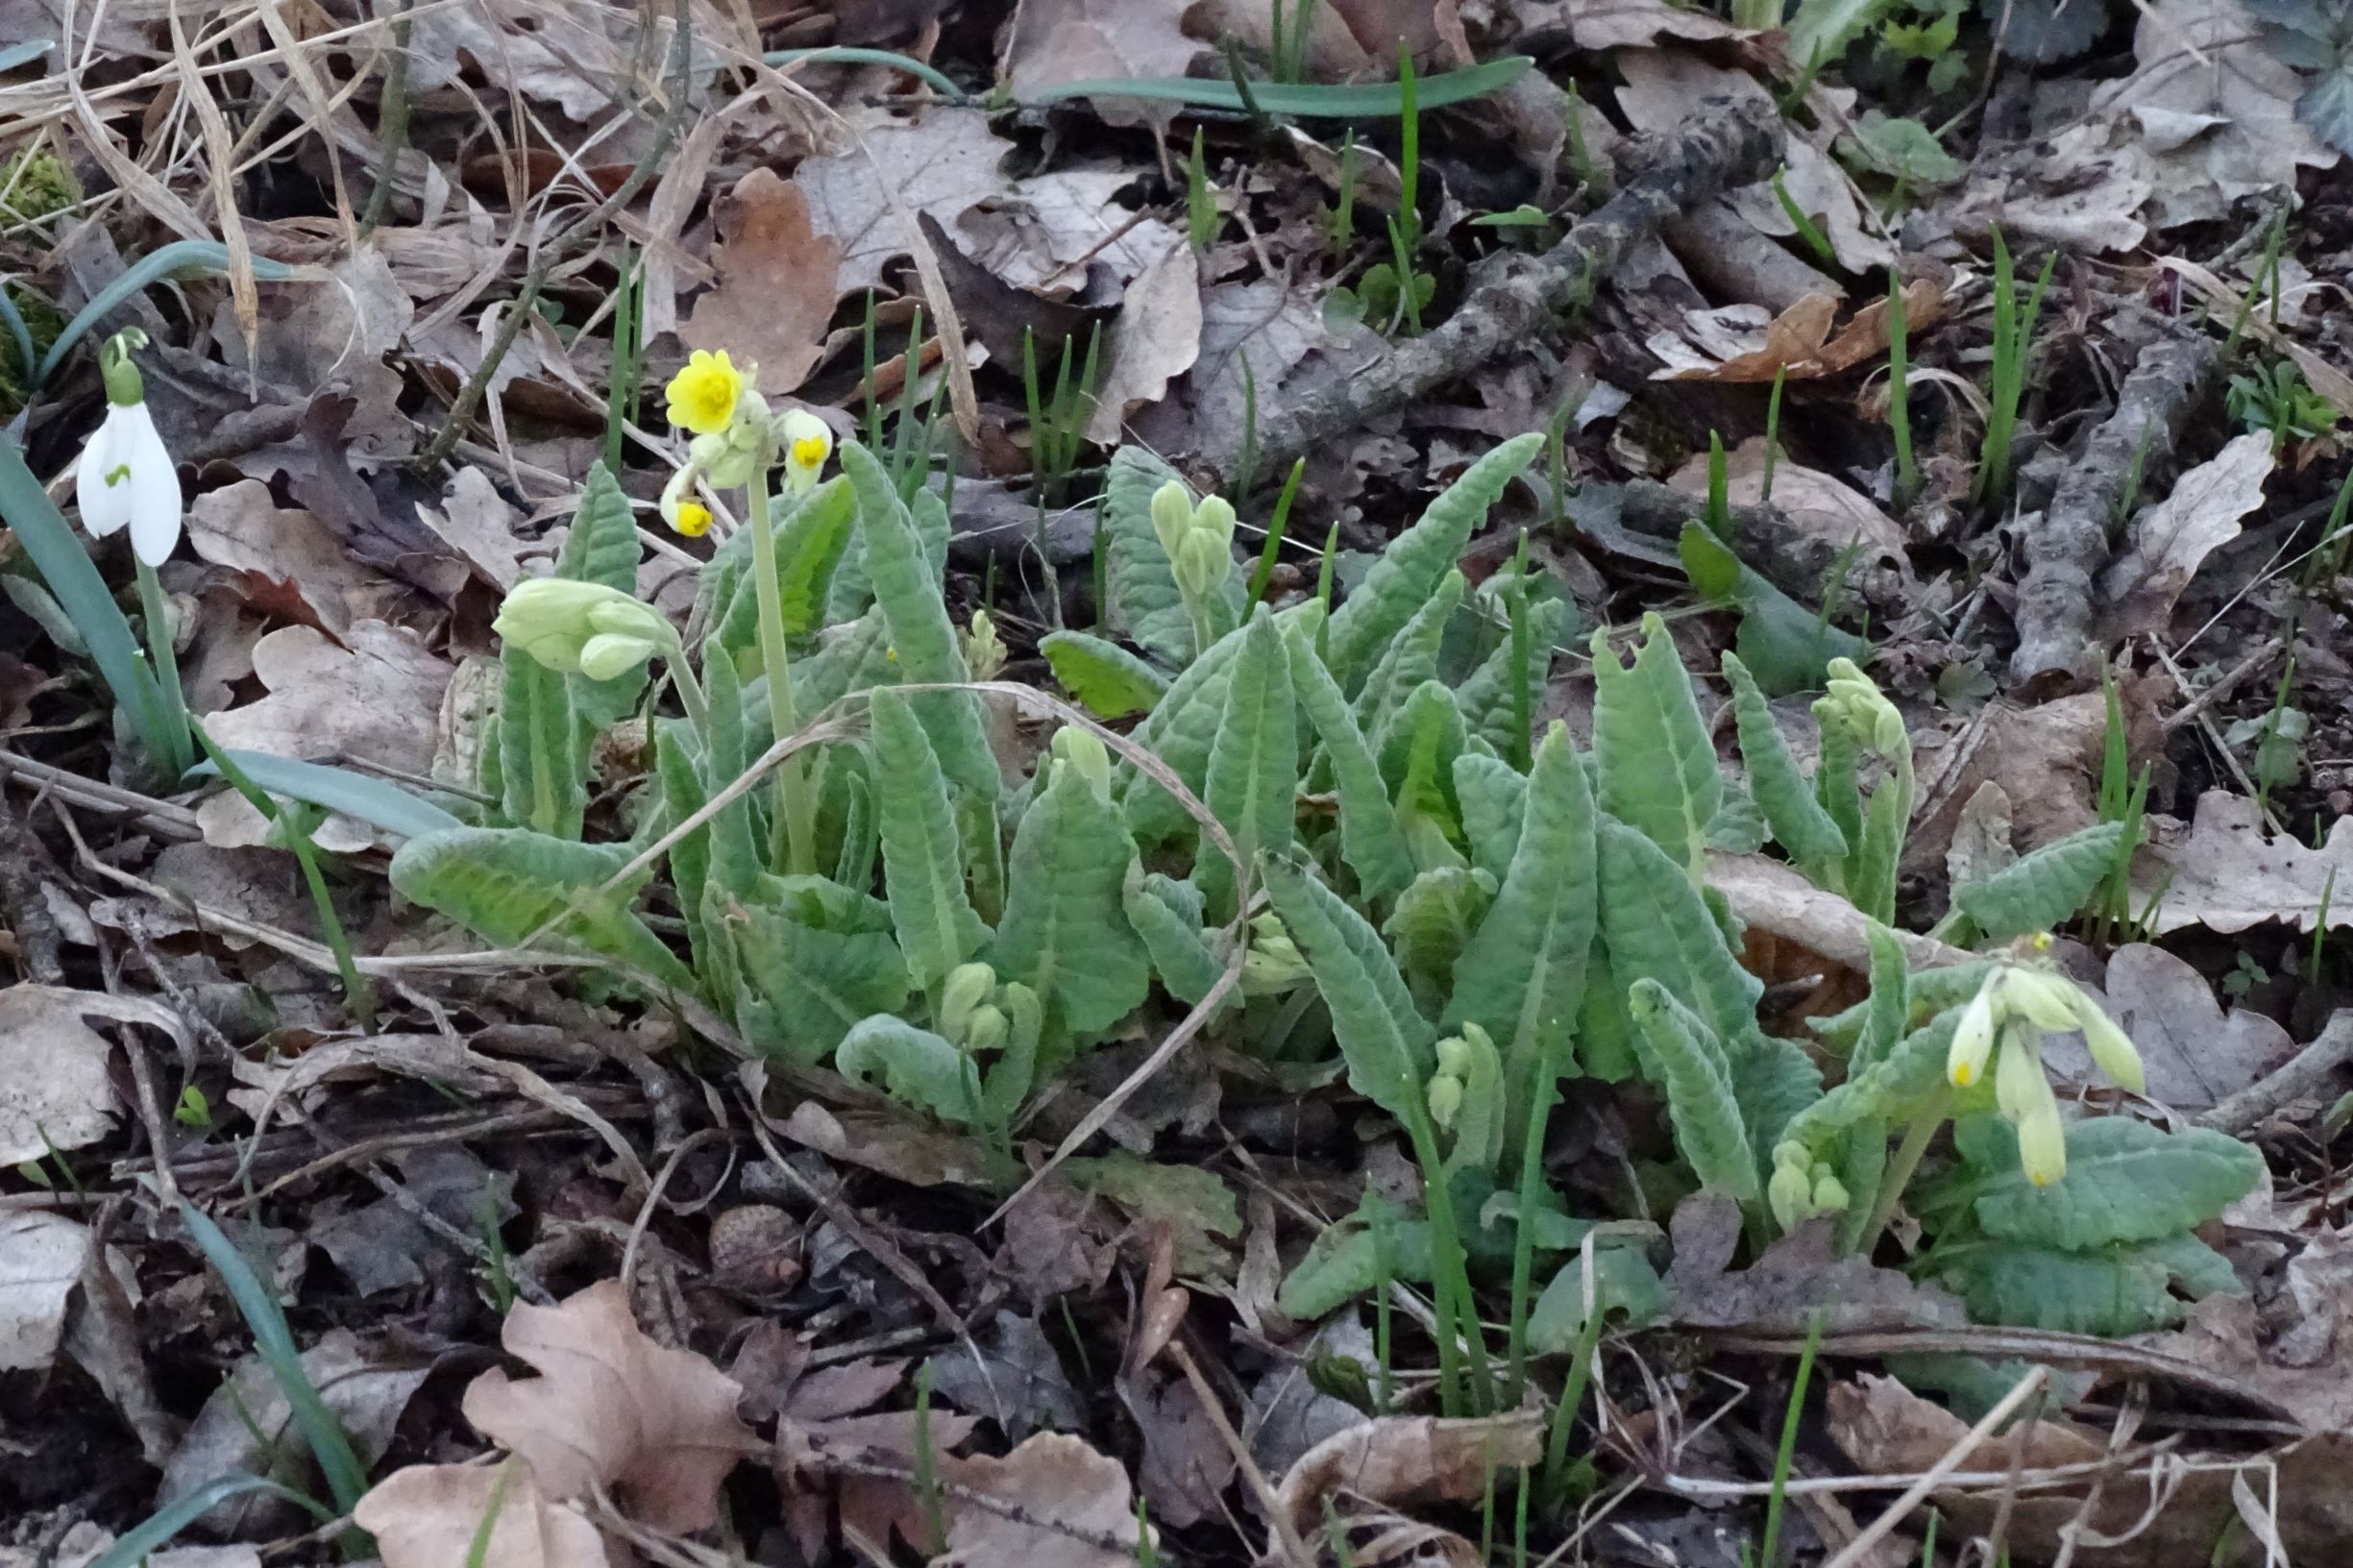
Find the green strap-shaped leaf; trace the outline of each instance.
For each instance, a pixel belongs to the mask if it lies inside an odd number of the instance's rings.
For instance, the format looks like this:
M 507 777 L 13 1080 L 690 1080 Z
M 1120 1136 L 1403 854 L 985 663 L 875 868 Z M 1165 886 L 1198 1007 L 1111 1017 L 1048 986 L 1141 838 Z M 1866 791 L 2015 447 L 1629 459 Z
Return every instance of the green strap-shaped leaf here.
M 1418 608 L 1428 601 L 1509 482 L 1536 457 L 1545 440 L 1541 432 L 1531 432 L 1505 443 L 1475 461 L 1454 484 L 1434 499 L 1420 520 L 1392 541 L 1362 580 L 1333 614 L 1326 645 L 1327 661 L 1344 692 L 1356 690 L 1380 655 Z
M 1503 881 L 1516 853 L 1523 821 L 1528 779 L 1501 758 L 1467 750 L 1456 759 L 1453 773 L 1465 836 L 1473 864 Z
M 1158 873 L 1147 874 L 1132 863 L 1121 892 L 1123 912 L 1144 943 L 1162 984 L 1169 993 L 1189 1005 L 1197 1005 L 1207 996 L 1227 966 L 1211 946 L 1210 934 L 1200 924 L 1201 896 L 1189 884 L 1173 883 Z
M 2211 1220 L 2265 1179 L 2265 1163 L 2256 1149 L 2223 1133 L 2192 1126 L 2170 1133 L 2124 1115 L 2088 1117 L 2067 1124 L 2067 1174 L 2048 1188 L 2036 1188 L 2020 1167 L 2015 1130 L 1998 1116 L 1970 1117 L 1955 1135 L 1969 1171 L 1925 1200 L 1940 1206 L 1964 1196 L 1986 1234 L 2002 1238 L 2076 1250 L 2114 1243 L 2153 1240 L 2187 1231 Z
M 1899 867 L 1913 802 L 1913 778 L 1907 761 L 1877 781 L 1865 807 L 1861 838 L 1849 863 L 1846 892 L 1851 900 L 1871 919 L 1885 924 L 1894 921 Z
M 1373 927 L 1333 891 L 1291 861 L 1268 861 L 1261 873 L 1271 902 L 1309 965 L 1328 1009 L 1353 1089 L 1402 1121 L 1414 1115 L 1434 1060 L 1434 1031 L 1415 1006 L 1397 967 Z
M 1009 860 L 1006 907 L 989 958 L 1001 980 L 1019 981 L 1035 990 L 1052 1026 L 1083 1041 L 1106 1031 L 1142 1001 L 1149 986 L 1149 961 L 1142 943 L 1125 918 L 1122 894 L 1135 848 L 1116 812 L 1071 765 L 1053 762 L 1049 782 L 1017 828 Z
M 911 990 L 908 969 L 894 939 L 880 932 L 827 929 L 764 907 L 723 900 L 719 915 L 739 956 L 744 980 L 764 1001 L 775 1036 L 750 1041 L 757 1048 L 774 1050 L 802 1066 L 822 1062 L 856 1023 L 873 1014 L 896 1012 Z
M 1377 1217 L 1369 1222 L 1354 1214 L 1323 1230 L 1279 1287 L 1277 1305 L 1285 1314 L 1300 1322 L 1312 1321 L 1378 1288 L 1385 1264 L 1390 1281 L 1427 1285 L 1433 1277 L 1432 1227 L 1425 1218 L 1402 1215 Z M 1378 1237 L 1371 1226 L 1383 1227 Z
M 1507 636 L 1458 688 L 1455 695 L 1472 732 L 1502 753 L 1512 754 L 1521 711 L 1512 695 L 1513 672 L 1517 668 L 1511 640 Z M 1571 619 L 1572 607 L 1563 600 L 1543 598 L 1528 606 L 1530 657 L 1524 674 L 1528 714 L 1538 712 L 1556 649 Z
M 1245 865 L 1260 854 L 1287 855 L 1295 826 L 1299 747 L 1291 677 L 1285 643 L 1270 609 L 1262 603 L 1242 632 L 1240 654 L 1228 682 L 1225 711 L 1211 750 L 1206 776 L 1206 804 L 1229 831 Z M 1213 850 L 1198 857 L 1193 876 L 1218 918 L 1232 915 L 1238 892 L 1232 863 Z
M 1287 632 L 1293 691 L 1329 759 L 1337 802 L 1342 858 L 1356 874 L 1362 896 L 1368 900 L 1393 895 L 1413 879 L 1412 858 L 1369 744 L 1328 669 L 1314 652 L 1307 633 L 1295 627 Z
M 1830 1159 L 1850 1129 L 1875 1127 L 1882 1129 L 1913 1119 L 1945 1093 L 1947 1062 L 1959 1013 L 1949 1010 L 1907 1037 L 1867 1068 L 1828 1090 L 1790 1120 L 1779 1136 L 1779 1141 L 1799 1143 L 1814 1159 Z
M 1954 888 L 1953 902 L 1974 922 L 1986 940 L 2000 941 L 2056 926 L 2077 913 L 2114 865 L 2125 824 L 2119 821 L 2097 823 L 2042 846 L 1986 877 Z
M 1623 665 L 1607 644 L 1605 631 L 1596 631 L 1592 647 L 1596 682 L 1593 737 L 1599 774 L 1598 799 L 1608 813 L 1644 833 L 1696 877 L 1703 865 L 1708 831 L 1721 804 L 1723 780 L 1688 676 L 1660 617 L 1647 613 L 1642 623 L 1643 640 L 1630 667 Z
M 1680 869 L 1649 837 L 1621 822 L 1604 817 L 1598 828 L 1602 932 L 1617 985 L 1628 986 L 1645 979 L 1657 981 L 1694 1009 L 1719 1037 L 1742 1042 L 1757 1034 L 1754 1016 L 1763 984 L 1738 965 L 1714 919 Z
M 691 727 L 681 722 L 664 722 L 656 726 L 655 743 L 656 774 L 661 788 L 664 821 L 671 826 L 688 820 L 706 803 L 707 797 Z M 682 835 L 666 853 L 676 901 L 688 924 L 690 946 L 699 963 L 706 942 L 699 918 L 709 875 L 711 831 L 706 823 Z
M 1416 688 L 1394 712 L 1375 744 L 1384 783 L 1389 788 L 1400 814 L 1420 814 L 1445 823 L 1450 833 L 1459 825 L 1459 806 L 1454 796 L 1454 763 L 1463 750 L 1467 733 L 1450 690 L 1434 679 Z
M 1151 711 L 1167 693 L 1169 681 L 1149 664 L 1112 642 L 1085 633 L 1066 629 L 1048 633 L 1039 644 L 1059 684 L 1091 714 L 1106 721 Z
M 508 821 L 560 838 L 577 838 L 586 803 L 577 750 L 581 738 L 566 678 L 511 643 L 502 649 L 502 695 L 498 734 L 503 814 Z
M 1749 1204 L 1760 1196 L 1758 1170 L 1733 1088 L 1724 1048 L 1704 1020 L 1683 1006 L 1661 984 L 1648 978 L 1635 981 L 1629 992 L 1629 1005 L 1637 1028 L 1636 1045 L 1646 1075 L 1665 1089 L 1676 1143 L 1703 1185 Z
M 1105 533 L 1108 620 L 1113 628 L 1176 668 L 1194 656 L 1190 624 L 1167 558 L 1150 523 L 1151 497 L 1165 483 L 1180 477 L 1161 457 L 1139 446 L 1123 445 L 1114 453 L 1106 474 L 1102 519 Z
M 1722 667 L 1729 684 L 1740 747 L 1752 796 L 1773 836 L 1799 867 L 1819 882 L 1849 851 L 1845 833 L 1816 798 L 1810 781 L 1802 774 L 1752 675 L 1736 654 L 1725 652 Z
M 721 793 L 740 777 L 751 762 L 746 728 L 755 706 L 765 708 L 748 701 L 731 662 L 723 658 L 710 661 L 706 675 L 709 721 L 708 749 L 702 762 L 706 799 Z M 710 876 L 715 884 L 739 898 L 753 898 L 768 867 L 753 790 L 738 796 L 712 817 Z
M 1389 715 L 1421 684 L 1437 679 L 1439 654 L 1450 619 L 1462 600 L 1466 581 L 1458 569 L 1449 569 L 1431 598 L 1419 607 L 1378 660 L 1366 677 L 1354 704 L 1358 723 L 1369 733 L 1379 733 Z
M 1850 1078 L 1869 1067 L 1896 1046 L 1909 1030 L 1911 992 L 1907 954 L 1894 932 L 1873 920 L 1866 929 L 1870 952 L 1870 992 L 1865 1034 L 1849 1057 L 1848 1071 Z
M 824 772 L 827 806 L 821 808 L 821 817 L 829 812 L 841 824 L 834 880 L 847 886 L 862 888 L 871 886 L 874 861 L 880 845 L 869 771 L 861 758 L 832 759 Z
M 878 610 L 870 609 L 854 620 L 832 628 L 815 653 L 795 662 L 794 674 L 797 699 L 803 711 L 818 714 L 847 694 L 879 685 L 895 685 L 899 678 L 898 668 L 891 659 L 888 625 Z M 754 653 L 750 669 L 758 669 Z
M 904 679 L 909 683 L 964 682 L 970 678 L 936 574 L 930 567 L 915 527 L 882 465 L 856 441 L 848 441 L 840 448 L 844 469 L 856 495 L 865 563 Z M 912 699 L 946 775 L 983 798 L 994 798 L 1002 789 L 1001 773 L 988 741 L 977 696 L 968 692 L 919 693 Z
M 1524 822 L 1514 855 L 1491 908 L 1454 969 L 1454 995 L 1443 1021 L 1450 1030 L 1474 1022 L 1485 1030 L 1503 1053 L 1506 1083 L 1515 1100 L 1523 1097 L 1539 1063 L 1553 1064 L 1556 1072 L 1568 1070 L 1596 925 L 1598 871 L 1594 807 L 1583 772 L 1563 726 L 1555 723 L 1536 752 L 1525 795 Z
M 1858 853 L 1864 841 L 1862 804 L 1857 772 L 1859 744 L 1845 726 L 1833 723 L 1821 726 L 1814 780 L 1815 796 L 1845 837 L 1850 856 Z
M 403 895 L 453 919 L 496 945 L 522 943 L 578 895 L 602 887 L 629 859 L 625 846 L 581 844 L 519 828 L 463 828 L 409 840 L 392 859 L 389 879 Z M 603 890 L 557 927 L 555 935 L 640 968 L 660 983 L 690 993 L 696 987 L 694 976 L 631 910 L 632 886 Z
M 992 935 L 971 905 L 965 886 L 963 852 L 945 779 L 908 698 L 880 688 L 870 698 L 872 772 L 887 893 L 896 933 L 914 986 L 928 990 L 979 950 Z
M 1639 1069 L 1633 1042 L 1634 1025 L 1609 960 L 1606 936 L 1598 936 L 1587 966 L 1587 977 L 1578 1028 L 1579 1065 L 1585 1075 L 1606 1083 L 1625 1082 Z
M 949 1041 L 933 1032 L 885 1014 L 858 1020 L 835 1048 L 834 1068 L 851 1083 L 875 1084 L 894 1098 L 946 1121 L 969 1125 L 978 1112 L 971 1063 Z

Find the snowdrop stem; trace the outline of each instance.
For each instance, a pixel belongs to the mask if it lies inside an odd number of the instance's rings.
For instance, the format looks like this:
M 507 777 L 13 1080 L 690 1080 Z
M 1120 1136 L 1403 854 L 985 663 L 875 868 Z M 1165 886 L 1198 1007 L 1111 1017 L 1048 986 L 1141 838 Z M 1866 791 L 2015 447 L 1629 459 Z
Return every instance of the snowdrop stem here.
M 748 489 L 748 524 L 751 533 L 759 643 L 774 740 L 781 741 L 798 728 L 779 588 L 766 465 L 754 471 Z M 815 871 L 814 809 L 807 794 L 801 758 L 797 754 L 779 763 L 776 772 L 776 834 L 782 839 L 786 871 L 798 875 Z
M 188 713 L 177 665 L 171 621 L 166 601 L 154 569 L 142 561 L 135 561 L 135 576 L 149 649 L 159 686 L 168 710 L 167 725 L 173 754 L 169 760 L 177 774 L 184 774 L 195 759 L 187 728 L 192 722 Z

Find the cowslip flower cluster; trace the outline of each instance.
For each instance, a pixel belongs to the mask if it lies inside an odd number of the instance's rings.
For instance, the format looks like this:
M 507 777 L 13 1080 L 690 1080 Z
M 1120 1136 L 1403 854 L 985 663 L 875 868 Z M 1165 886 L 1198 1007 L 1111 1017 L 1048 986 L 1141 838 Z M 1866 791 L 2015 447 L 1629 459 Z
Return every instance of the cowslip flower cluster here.
M 776 416 L 755 388 L 756 365 L 737 366 L 726 352 L 697 351 L 666 385 L 667 411 L 673 426 L 692 432 L 687 460 L 667 482 L 660 501 L 661 515 L 673 529 L 691 538 L 705 533 L 713 521 L 711 511 L 694 497 L 699 481 L 723 489 L 767 483 L 765 476 L 782 454 L 788 494 L 803 494 L 815 486 L 834 445 L 830 429 L 813 414 L 797 408 Z
M 105 537 L 128 527 L 135 555 L 143 566 L 156 568 L 170 556 L 182 534 L 183 494 L 173 461 L 143 400 L 143 380 L 130 355 L 149 342 L 143 331 L 131 327 L 114 334 L 100 350 L 100 366 L 108 400 L 107 415 L 85 448 L 76 475 L 77 504 L 84 527 L 94 537 Z
M 675 629 L 660 612 L 607 585 L 575 579 L 551 577 L 526 580 L 507 594 L 492 628 L 550 670 L 602 680 L 614 678 L 642 665 L 657 653 L 675 658 L 681 648 Z
M 2142 1061 L 2131 1041 L 2089 995 L 2061 975 L 2029 965 L 2005 963 L 1995 966 L 1960 1016 L 1948 1056 L 1947 1072 L 1951 1085 L 1964 1090 L 1980 1083 L 1991 1065 L 1998 1110 L 2017 1127 L 2022 1170 L 2037 1187 L 2047 1187 L 2064 1178 L 2066 1166 L 2064 1121 L 2040 1056 L 2043 1033 L 2081 1030 L 2096 1066 L 2117 1085 L 2137 1093 L 2145 1087 Z

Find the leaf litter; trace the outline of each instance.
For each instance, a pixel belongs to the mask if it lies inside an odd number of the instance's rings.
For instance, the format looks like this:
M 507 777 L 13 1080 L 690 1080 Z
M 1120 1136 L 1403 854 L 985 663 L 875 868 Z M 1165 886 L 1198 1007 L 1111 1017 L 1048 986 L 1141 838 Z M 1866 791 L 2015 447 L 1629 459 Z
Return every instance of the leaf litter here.
M 1687 1507 L 1696 1485 L 1769 1475 L 1792 1355 L 1825 1335 L 1800 1466 L 1851 1483 L 1855 1521 L 1895 1495 L 1883 1478 L 1943 1465 L 1949 1561 L 1960 1535 L 2047 1561 L 2071 1524 L 2134 1541 L 2135 1561 L 2341 1555 L 2353 1529 L 2329 1480 L 2353 1427 L 2337 1157 L 2341 819 L 2353 806 L 2339 487 L 2347 346 L 2326 313 L 2349 285 L 2336 32 L 2276 0 L 1898 8 L 1045 0 L 815 5 L 740 15 L 692 4 L 674 73 L 671 12 L 502 0 L 204 32 L 110 11 L 95 37 L 0 71 L 0 409 L 38 482 L 63 478 L 107 394 L 95 350 L 135 320 L 187 545 L 158 570 L 159 613 L 105 540 L 96 600 L 60 572 L 8 489 L 0 546 L 0 1561 L 91 1561 L 173 1499 L 262 1475 L 324 1502 L 306 1379 L 369 1482 L 353 1519 L 388 1565 L 616 1563 L 726 1548 L 821 1561 L 1389 1560 L 1502 1552 L 1527 1487 L 1531 1546 L 1572 1540 L 1577 1504 L 1643 1490 L 1624 1539 L 1756 1536 L 1762 1509 Z M 1115 669 L 1119 721 L 1236 839 L 1249 880 L 1195 855 L 1199 821 L 1007 705 L 919 708 L 924 752 L 953 780 L 931 839 L 980 854 L 956 878 L 943 963 L 899 907 L 897 783 L 859 746 L 826 747 L 817 784 L 826 858 L 743 877 L 727 858 L 783 813 L 723 803 L 672 841 L 772 733 L 764 697 L 749 734 L 679 729 L 688 698 L 659 652 L 614 682 L 537 665 L 491 622 L 518 585 L 551 573 L 644 594 L 670 632 L 720 637 L 738 694 L 773 674 L 753 634 L 739 485 L 707 534 L 672 529 L 663 483 L 687 454 L 660 395 L 695 352 L 728 352 L 776 410 L 813 409 L 837 440 L 878 434 L 933 603 L 915 617 L 871 473 L 831 523 L 787 484 L 791 657 L 808 722 L 844 692 L 990 674 L 1088 702 Z M 2005 1198 L 2031 1124 L 1989 1098 L 1857 1243 L 1909 1116 L 1905 1047 L 2038 930 L 2140 1057 L 2126 1094 L 2082 1036 L 2041 1037 L 2077 1148 L 2042 1208 Z M 176 643 L 186 694 L 219 744 L 426 792 L 510 900 L 456 912 L 362 791 L 273 822 L 232 791 L 169 776 L 103 685 L 96 602 Z M 1569 1064 L 1522 1213 L 1525 1044 L 1466 1028 L 1476 986 L 1525 986 L 1555 955 L 1497 962 L 1497 933 L 1565 884 L 1531 799 L 1551 719 L 1658 860 L 1606 829 Z M 2111 1141 L 2183 1127 L 2252 1093 L 2265 1174 L 2221 1207 L 2072 1204 Z M 1581 656 L 1593 630 L 1675 611 L 1689 710 L 1634 677 L 1671 745 L 1642 776 L 1681 802 L 1671 824 L 1598 753 L 1630 695 Z M 2205 338 L 2230 356 L 2175 412 L 2133 433 L 2079 543 L 2054 551 L 2053 495 L 2167 339 Z M 1132 845 L 1133 878 L 1072 854 L 1053 883 L 1151 949 L 1145 995 L 1051 969 L 1036 829 Z M 218 1499 L 149 1561 L 236 1563 L 312 1550 L 307 1512 L 261 1492 Z M 2059 561 L 2091 646 L 2066 683 L 2008 682 L 2022 582 Z M 122 301 L 43 378 L 58 330 L 161 243 L 230 224 L 257 259 L 223 259 Z M 1314 95 L 1537 61 L 1405 135 L 1396 112 L 1325 118 Z M 1204 577 L 1148 506 L 1168 478 L 1220 483 L 1240 520 Z M 2002 403 L 2001 324 L 2056 252 L 1994 479 L 1988 428 Z M 1073 82 L 1186 77 L 1215 86 L 1239 63 L 1263 100 L 1237 114 Z M 2174 1328 L 2099 1340 L 2037 1325 L 2108 1290 Z M 1782 597 L 1694 591 L 1674 546 L 1687 526 Z M 1445 1180 L 1361 1067 L 1387 1026 Z M 436 955 L 507 931 L 573 962 L 459 973 Z M 1902 738 L 1871 716 L 1858 741 L 1826 633 L 1851 636 Z M 1286 1275 L 1336 1258 L 1351 1284 L 1326 1319 L 1277 1311 Z M 808 1019 L 895 1020 L 853 1086 Z M 1972 1449 L 1968 1428 L 2030 1364 L 2058 1391 Z M 1156 1051 L 1232 957 L 1239 997 L 1168 1063 Z M 1789 655 L 1770 675 L 1774 752 L 1721 652 Z M 218 1219 L 271 1305 L 196 1248 L 176 1200 Z M 348 929 L 331 933 L 286 850 L 300 832 Z M 1515 1273 L 1543 1312 L 1525 1369 L 1509 1358 Z M 525 833 L 582 852 L 546 898 Z M 1345 730 L 1320 694 L 1249 677 L 1326 662 Z M 953 1023 L 939 987 L 961 964 L 990 974 Z

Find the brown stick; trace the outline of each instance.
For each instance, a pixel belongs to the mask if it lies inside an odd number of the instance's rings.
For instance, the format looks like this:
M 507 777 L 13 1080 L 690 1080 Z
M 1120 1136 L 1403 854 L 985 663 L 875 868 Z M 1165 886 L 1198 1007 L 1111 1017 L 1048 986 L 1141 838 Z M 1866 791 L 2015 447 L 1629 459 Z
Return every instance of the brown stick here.
M 1262 403 L 1254 444 L 1246 430 L 1219 432 L 1223 445 L 1202 454 L 1210 478 L 1230 479 L 1238 472 L 1246 446 L 1254 449 L 1256 473 L 1283 474 L 1294 459 L 1482 367 L 1589 299 L 1597 283 L 1661 227 L 1710 194 L 1767 176 L 1782 149 L 1783 129 L 1770 100 L 1733 104 L 1712 101 L 1699 110 L 1688 128 L 1670 139 L 1646 145 L 1642 172 L 1547 252 L 1532 256 L 1506 252 L 1479 264 L 1462 306 L 1445 323 L 1421 337 L 1402 341 L 1371 368 L 1352 376 L 1305 376 L 1285 385 L 1282 405 L 1270 411 Z
M 2118 395 L 2116 410 L 2093 432 L 2081 460 L 2068 469 L 2043 517 L 2028 524 L 2022 548 L 2027 569 L 2020 584 L 2015 618 L 2021 641 L 2010 665 L 2013 682 L 2045 695 L 2072 687 L 2088 678 L 2094 660 L 2095 582 L 2110 556 L 2110 521 L 2131 499 L 2122 495 L 2126 479 L 2166 459 L 2218 360 L 2217 347 L 2204 337 L 2163 336 L 2144 348 Z
M 2337 1011 L 2319 1035 L 2282 1066 L 2252 1085 L 2223 1099 L 2197 1120 L 2200 1125 L 2242 1136 L 2274 1111 L 2314 1091 L 2338 1068 L 2353 1059 L 2353 1008 Z

